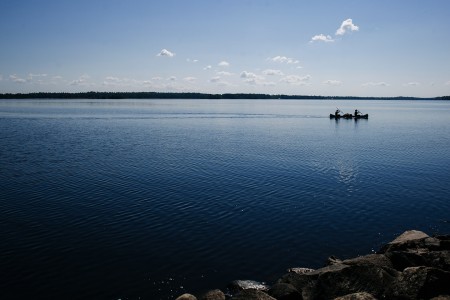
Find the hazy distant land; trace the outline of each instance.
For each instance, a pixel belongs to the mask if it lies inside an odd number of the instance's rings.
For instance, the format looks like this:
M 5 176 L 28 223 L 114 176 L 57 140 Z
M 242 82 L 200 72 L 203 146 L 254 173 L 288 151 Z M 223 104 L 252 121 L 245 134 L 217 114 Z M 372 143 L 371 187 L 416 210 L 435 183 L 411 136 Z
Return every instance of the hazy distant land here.
M 285 95 L 281 94 L 277 95 L 265 94 L 239 93 L 211 94 L 205 93 L 161 92 L 92 92 L 69 93 L 61 92 L 18 93 L 6 93 L 0 94 L 0 99 L 288 99 L 341 100 L 355 99 L 358 100 L 379 100 L 383 99 L 392 100 L 450 100 L 450 96 L 430 97 L 427 98 L 421 97 L 399 96 L 395 97 L 369 97 L 347 96 L 332 96 L 310 95 Z

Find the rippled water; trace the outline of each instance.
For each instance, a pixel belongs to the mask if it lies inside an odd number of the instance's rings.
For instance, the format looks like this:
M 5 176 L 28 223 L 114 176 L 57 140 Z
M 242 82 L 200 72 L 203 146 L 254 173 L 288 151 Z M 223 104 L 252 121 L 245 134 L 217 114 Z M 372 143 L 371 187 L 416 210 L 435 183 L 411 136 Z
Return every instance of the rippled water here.
M 432 233 L 449 233 L 450 193 L 450 102 L 426 101 L 387 101 L 137 100 L 0 100 L 0 298 L 5 299 L 25 298 L 70 299 L 171 299 L 184 292 L 196 292 L 211 288 L 220 288 L 233 279 L 273 280 L 289 267 L 320 267 L 330 254 L 343 258 L 371 252 L 403 231 L 412 228 Z M 349 113 L 356 108 L 370 116 L 369 120 L 331 120 L 327 117 L 337 107 Z

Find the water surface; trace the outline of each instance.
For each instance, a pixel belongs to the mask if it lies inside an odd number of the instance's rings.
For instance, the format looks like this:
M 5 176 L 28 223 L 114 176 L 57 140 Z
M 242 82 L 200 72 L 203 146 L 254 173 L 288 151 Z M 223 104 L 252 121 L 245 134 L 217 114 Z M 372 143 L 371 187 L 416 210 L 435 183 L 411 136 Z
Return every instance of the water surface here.
M 343 258 L 369 253 L 405 230 L 418 229 L 430 233 L 449 233 L 450 131 L 450 102 L 431 101 L 233 100 L 0 100 L 0 244 L 0 295 L 2 299 L 36 298 L 87 299 L 171 299 L 184 292 L 196 292 L 211 288 L 222 288 L 232 279 L 274 280 L 289 267 L 320 267 L 330 254 Z M 331 120 L 327 117 L 337 106 L 346 113 L 358 110 L 369 114 L 369 120 Z

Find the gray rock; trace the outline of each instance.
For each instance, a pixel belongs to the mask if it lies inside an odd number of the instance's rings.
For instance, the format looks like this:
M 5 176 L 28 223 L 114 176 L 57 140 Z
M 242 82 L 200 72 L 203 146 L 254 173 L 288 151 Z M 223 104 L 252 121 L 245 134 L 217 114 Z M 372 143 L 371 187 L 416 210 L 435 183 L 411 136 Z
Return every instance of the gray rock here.
M 299 274 L 303 274 L 308 273 L 316 270 L 308 268 L 290 268 L 286 271 L 291 272 L 293 272 Z
M 333 299 L 335 300 L 377 300 L 375 297 L 368 293 L 364 292 L 359 292 L 357 293 L 350 294 L 340 297 Z
M 390 259 L 384 255 L 382 254 L 369 254 L 371 255 L 367 255 L 354 258 L 345 260 L 341 263 L 348 265 L 357 265 L 376 266 L 385 268 L 389 268 L 393 269 L 394 267 Z
M 268 294 L 278 300 L 301 300 L 303 299 L 301 294 L 293 285 L 285 283 L 277 283 L 272 286 L 269 291 Z
M 439 269 L 427 267 L 411 267 L 405 269 L 397 280 L 391 285 L 386 294 L 388 299 L 428 299 L 442 295 L 450 295 L 450 273 Z
M 441 250 L 441 240 L 437 238 L 431 237 L 420 231 L 411 230 L 413 231 L 407 231 L 398 237 L 393 241 L 389 243 L 382 247 L 378 253 L 382 254 L 385 253 L 395 251 L 404 251 L 423 252 Z
M 309 297 L 313 299 L 331 299 L 353 293 L 362 292 L 366 292 L 380 298 L 383 296 L 385 287 L 390 286 L 395 279 L 393 275 L 382 268 L 377 266 L 358 265 L 354 265 L 341 269 L 340 271 L 326 272 L 320 274 L 311 292 Z
M 410 231 L 406 231 L 388 244 L 398 244 L 403 243 L 414 240 L 417 240 L 429 237 L 430 236 L 421 231 L 413 230 L 408 230 Z
M 176 300 L 197 300 L 197 298 L 193 295 L 189 294 L 185 293 L 187 294 L 184 294 L 176 298 Z
M 249 289 L 241 291 L 239 294 L 238 294 L 233 297 L 232 299 L 235 300 L 278 300 L 274 298 L 263 292 L 259 290 Z
M 255 290 L 267 291 L 269 290 L 269 286 L 264 283 L 259 282 L 251 280 L 234 280 L 236 281 L 232 281 L 228 286 L 229 291 L 234 294 L 244 290 L 252 289 Z
M 211 290 L 199 297 L 199 300 L 225 300 L 226 298 L 224 293 L 218 289 L 214 290 Z

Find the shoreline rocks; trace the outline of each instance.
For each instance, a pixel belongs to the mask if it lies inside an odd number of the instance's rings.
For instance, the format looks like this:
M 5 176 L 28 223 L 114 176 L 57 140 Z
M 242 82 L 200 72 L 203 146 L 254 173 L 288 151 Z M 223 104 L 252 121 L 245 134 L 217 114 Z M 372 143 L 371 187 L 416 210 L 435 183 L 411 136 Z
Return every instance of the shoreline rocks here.
M 329 258 L 326 266 L 316 270 L 305 268 L 289 268 L 288 272 L 270 286 L 262 283 L 248 280 L 235 280 L 229 286 L 229 290 L 224 293 L 219 290 L 215 290 L 198 297 L 188 294 L 181 295 L 175 300 L 203 300 L 243 299 L 256 300 L 305 300 L 328 299 L 351 300 L 390 299 L 398 300 L 402 299 L 445 299 L 450 300 L 450 235 L 430 237 L 422 231 L 411 230 L 405 232 L 389 243 L 383 246 L 377 253 L 344 260 L 333 257 Z

